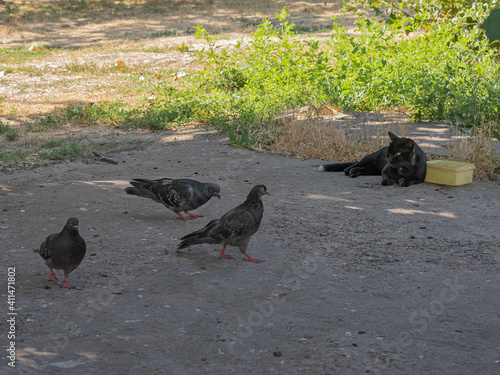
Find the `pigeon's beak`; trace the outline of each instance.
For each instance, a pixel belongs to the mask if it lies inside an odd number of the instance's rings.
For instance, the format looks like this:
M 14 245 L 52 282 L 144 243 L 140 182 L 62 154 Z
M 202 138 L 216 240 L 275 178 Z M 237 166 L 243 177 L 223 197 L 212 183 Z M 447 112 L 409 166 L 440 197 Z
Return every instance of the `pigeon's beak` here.
M 261 194 L 265 195 L 272 195 L 268 192 L 266 191 Z
M 215 193 L 214 196 L 216 196 L 219 200 L 220 198 L 220 194 L 219 193 Z
M 76 226 L 73 226 L 74 230 L 78 232 L 79 230 L 79 229 L 78 225 L 74 225 Z

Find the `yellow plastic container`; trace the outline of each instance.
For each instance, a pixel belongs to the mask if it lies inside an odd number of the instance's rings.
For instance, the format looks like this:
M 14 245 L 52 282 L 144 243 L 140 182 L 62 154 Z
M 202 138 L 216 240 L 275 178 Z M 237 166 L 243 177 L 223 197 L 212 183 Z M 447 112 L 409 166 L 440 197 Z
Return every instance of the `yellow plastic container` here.
M 427 168 L 425 182 L 444 185 L 458 186 L 468 184 L 472 182 L 474 166 L 473 164 L 446 160 L 435 160 L 427 162 Z

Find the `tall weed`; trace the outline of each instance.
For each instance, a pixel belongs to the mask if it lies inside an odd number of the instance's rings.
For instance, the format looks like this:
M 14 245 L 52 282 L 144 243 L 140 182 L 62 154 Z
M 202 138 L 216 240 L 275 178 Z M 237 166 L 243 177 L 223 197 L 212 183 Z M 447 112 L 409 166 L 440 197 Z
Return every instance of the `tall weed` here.
M 470 17 L 467 12 L 453 18 L 444 17 L 438 22 L 422 23 L 424 19 L 432 19 L 434 13 L 424 8 L 418 17 L 391 17 L 388 21 L 378 20 L 362 14 L 357 22 L 359 34 L 352 35 L 338 25 L 333 26 L 337 32 L 329 42 L 332 49 L 331 60 L 335 66 L 331 90 L 340 105 L 347 109 L 368 111 L 382 108 L 401 107 L 414 112 L 412 117 L 417 120 L 435 120 L 448 119 L 469 126 L 480 120 L 482 112 L 488 120 L 499 122 L 500 95 L 500 77 L 496 51 L 489 48 L 487 40 L 478 26 L 469 27 L 467 21 Z M 481 7 L 483 16 L 487 11 Z
M 361 13 L 357 22 L 358 30 L 353 34 L 340 26 L 340 19 L 335 19 L 333 27 L 335 33 L 329 41 L 322 42 L 314 38 L 300 38 L 294 31 L 294 25 L 288 22 L 286 10 L 277 16 L 281 24 L 276 27 L 268 20 L 263 20 L 247 46 L 239 42 L 235 48 L 218 48 L 214 39 L 201 26 L 197 27 L 196 36 L 206 41 L 208 47 L 199 53 L 201 63 L 206 64 L 203 70 L 187 77 L 181 86 L 159 85 L 157 99 L 149 102 L 146 113 L 167 111 L 166 122 L 197 121 L 208 122 L 229 135 L 232 140 L 241 145 L 251 145 L 253 141 L 248 137 L 277 114 L 285 110 L 311 104 L 332 103 L 346 111 L 372 111 L 388 108 L 405 108 L 417 120 L 437 120 L 446 119 L 463 126 L 474 126 L 483 116 L 486 120 L 498 124 L 500 103 L 500 76 L 497 52 L 489 47 L 487 39 L 477 25 L 468 24 L 473 14 L 476 19 L 485 18 L 490 7 L 461 8 L 461 14 L 437 19 L 435 3 L 431 2 L 429 7 L 414 8 L 414 16 L 395 16 L 395 11 L 384 21 Z

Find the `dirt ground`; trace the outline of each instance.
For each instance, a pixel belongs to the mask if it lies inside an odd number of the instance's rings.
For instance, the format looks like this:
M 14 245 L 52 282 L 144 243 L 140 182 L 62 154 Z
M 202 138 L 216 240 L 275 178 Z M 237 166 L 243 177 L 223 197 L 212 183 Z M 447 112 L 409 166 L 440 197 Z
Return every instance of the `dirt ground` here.
M 117 133 L 108 137 L 109 144 L 130 145 L 128 150 L 109 154 L 119 164 L 112 164 L 91 159 L 16 170 L 1 175 L 1 271 L 7 284 L 8 269 L 15 266 L 16 368 L 10 371 L 3 357 L 3 373 L 140 374 L 264 374 L 371 374 L 495 374 L 500 367 L 499 316 L 499 182 L 476 182 L 460 187 L 446 187 L 425 183 L 405 188 L 380 186 L 380 177 L 347 178 L 342 174 L 317 172 L 318 161 L 261 153 L 230 147 L 217 135 L 198 128 L 186 128 L 175 132 L 148 134 Z M 220 260 L 212 245 L 199 245 L 179 255 L 175 251 L 180 238 L 243 201 L 252 185 L 265 183 L 272 195 L 264 197 L 265 214 L 261 228 L 253 237 L 247 253 L 266 262 L 249 265 L 235 247 L 230 249 L 233 260 Z M 183 223 L 160 204 L 128 195 L 123 191 L 132 177 L 191 177 L 221 185 L 221 200 L 212 200 L 195 212 L 206 216 Z M 76 290 L 62 289 L 48 282 L 48 269 L 38 255 L 32 252 L 48 234 L 60 231 L 67 217 L 77 216 L 88 248 L 84 262 L 69 277 Z M 5 301 L 1 348 L 8 348 Z
M 94 12 L 91 7 L 81 9 L 78 13 L 70 14 L 66 11 L 61 18 L 49 17 L 46 11 L 35 12 L 27 22 L 17 14 L 10 17 L 0 29 L 0 45 L 13 46 L 23 46 L 32 43 L 44 45 L 70 46 L 77 47 L 115 42 L 124 43 L 132 41 L 144 41 L 148 38 L 156 39 L 161 38 L 161 34 L 175 31 L 176 36 L 188 36 L 194 33 L 193 26 L 202 25 L 211 33 L 247 33 L 254 30 L 264 17 L 276 21 L 275 16 L 286 8 L 290 22 L 306 31 L 326 33 L 332 24 L 331 16 L 340 15 L 339 10 L 342 6 L 342 0 L 277 0 L 273 1 L 263 0 L 206 0 L 190 1 L 180 0 L 160 1 L 122 0 L 116 2 L 116 12 Z M 345 18 L 347 25 L 352 25 L 354 17 L 348 14 Z M 0 8 L 8 2 L 0 1 Z
M 446 187 L 425 183 L 405 188 L 380 186 L 381 177 L 346 178 L 342 173 L 318 173 L 319 160 L 302 159 L 230 147 L 224 137 L 200 127 L 188 127 L 169 132 L 134 133 L 121 129 L 65 129 L 79 139 L 91 139 L 106 156 L 118 162 L 113 164 L 91 157 L 63 163 L 6 166 L 0 173 L 0 273 L 4 279 L 0 344 L 4 353 L 10 354 L 10 319 L 15 316 L 15 369 L 4 354 L 0 362 L 0 374 L 228 374 L 497 374 L 500 370 L 500 284 L 499 183 L 477 181 L 461 187 Z M 251 4 L 262 12 L 243 12 L 246 2 L 236 1 L 228 12 L 194 13 L 189 17 L 139 17 L 90 23 L 65 20 L 48 24 L 21 25 L 2 39 L 3 46 L 42 44 L 80 45 L 136 40 L 173 27 L 169 22 L 182 22 L 180 30 L 202 21 L 226 23 L 231 32 L 244 32 L 241 21 L 276 14 L 285 2 L 272 2 L 278 9 L 263 7 L 261 0 Z M 220 260 L 212 245 L 200 245 L 176 255 L 179 239 L 242 202 L 254 184 L 265 184 L 272 195 L 264 197 L 265 215 L 260 229 L 252 238 L 247 253 L 266 262 L 250 265 L 235 247 L 228 250 L 235 258 Z M 125 194 L 129 179 L 136 178 L 186 177 L 220 184 L 222 196 L 193 211 L 206 217 L 184 222 L 158 203 Z M 87 243 L 87 256 L 68 279 L 77 289 L 65 290 L 48 282 L 49 271 L 40 257 L 32 252 L 49 234 L 60 231 L 69 216 L 79 217 L 81 234 Z M 448 129 L 444 124 L 417 124 L 410 134 L 429 152 L 435 152 Z M 331 14 L 323 9 L 323 2 L 291 2 L 290 13 L 305 20 L 304 24 L 327 22 Z M 10 268 L 15 268 L 15 315 L 9 315 L 7 286 Z M 39 101 L 53 107 L 67 103 L 47 91 Z M 173 45 L 193 36 L 181 36 L 167 40 Z M 22 103 L 25 97 L 7 95 L 5 99 Z M 154 43 L 167 42 L 160 37 Z
M 93 75 L 68 72 L 68 66 L 92 66 L 104 69 L 121 61 L 132 70 L 139 66 L 142 71 L 161 73 L 166 70 L 191 72 L 197 69 L 195 52 L 208 47 L 207 43 L 194 36 L 194 26 L 202 25 L 215 36 L 217 46 L 233 48 L 237 42 L 247 43 L 250 35 L 265 18 L 277 23 L 276 16 L 285 6 L 289 15 L 288 19 L 306 38 L 308 31 L 320 38 L 325 38 L 332 34 L 332 16 L 340 16 L 341 1 L 327 1 L 311 0 L 307 1 L 227 0 L 174 1 L 144 0 L 116 0 L 118 12 L 93 12 L 85 7 L 81 12 L 57 18 L 40 11 L 25 17 L 17 15 L 3 21 L 0 16 L 0 48 L 22 47 L 35 49 L 41 46 L 64 47 L 67 51 L 25 64 L 22 70 L 13 63 L 7 62 L 0 67 L 0 114 L 4 123 L 20 127 L 42 115 L 83 103 L 98 103 L 104 101 L 133 103 L 142 99 L 142 95 L 135 92 L 129 74 L 116 71 L 106 74 Z M 342 23 L 349 27 L 353 25 L 354 17 L 347 15 Z M 185 53 L 175 49 L 184 44 L 191 52 Z M 165 76 L 160 81 L 173 81 L 173 77 Z M 7 3 L 0 0 L 0 11 L 5 8 Z M 123 79 L 131 88 L 123 89 Z M 140 51 L 129 49 L 141 45 Z M 34 74 L 29 67 L 37 68 Z

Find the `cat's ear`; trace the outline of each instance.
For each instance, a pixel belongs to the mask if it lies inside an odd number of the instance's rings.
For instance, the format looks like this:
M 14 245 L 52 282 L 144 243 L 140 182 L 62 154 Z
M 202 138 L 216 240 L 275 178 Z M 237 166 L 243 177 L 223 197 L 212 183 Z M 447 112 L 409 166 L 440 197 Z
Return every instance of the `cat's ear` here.
M 415 146 L 415 142 L 413 140 L 409 139 L 407 139 L 406 144 L 406 146 L 413 150 L 414 150 Z
M 399 137 L 394 134 L 390 132 L 388 132 L 389 138 L 390 136 L 391 141 L 394 141 L 399 138 Z

